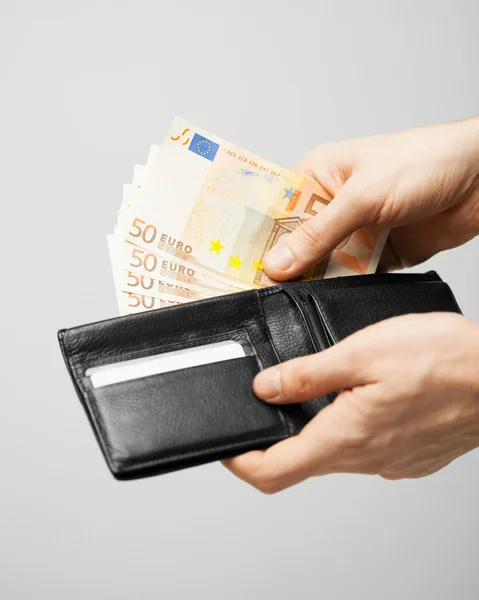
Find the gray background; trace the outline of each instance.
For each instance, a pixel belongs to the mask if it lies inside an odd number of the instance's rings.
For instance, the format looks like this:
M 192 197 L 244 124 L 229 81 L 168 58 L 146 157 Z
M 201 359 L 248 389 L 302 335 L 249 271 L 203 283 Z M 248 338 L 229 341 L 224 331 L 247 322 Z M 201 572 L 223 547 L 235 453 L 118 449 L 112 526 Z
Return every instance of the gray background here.
M 336 476 L 313 480 L 276 496 L 264 496 L 232 477 L 218 464 L 134 483 L 117 483 L 110 477 L 65 370 L 56 341 L 56 329 L 113 316 L 117 313 L 104 234 L 112 230 L 120 200 L 122 183 L 130 179 L 134 163 L 144 161 L 150 144 L 161 140 L 171 119 L 177 114 L 284 165 L 293 165 L 305 151 L 318 143 L 464 117 L 479 112 L 477 1 L 316 2 L 103 1 L 0 1 L 2 85 L 2 349 L 0 516 L 0 595 L 2 599 L 176 599 L 405 598 L 477 598 L 479 592 L 478 557 L 479 451 L 469 454 L 435 476 L 417 481 L 389 482 L 374 477 Z M 434 268 L 452 285 L 465 314 L 479 321 L 478 245 L 477 241 L 437 257 L 419 270 Z

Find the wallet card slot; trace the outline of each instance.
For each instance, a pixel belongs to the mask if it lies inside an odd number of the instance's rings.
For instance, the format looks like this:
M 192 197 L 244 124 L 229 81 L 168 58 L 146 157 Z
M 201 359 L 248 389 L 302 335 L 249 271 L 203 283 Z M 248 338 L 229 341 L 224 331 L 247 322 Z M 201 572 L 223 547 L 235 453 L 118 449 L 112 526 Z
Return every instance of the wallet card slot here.
M 92 386 L 96 388 L 115 383 L 137 379 L 147 376 L 215 362 L 242 357 L 253 354 L 252 347 L 248 344 L 232 340 L 224 340 L 197 346 L 159 353 L 87 369 L 85 376 L 90 378 Z
M 214 345 L 219 345 L 223 343 L 228 343 L 241 345 L 244 356 L 255 355 L 260 363 L 262 362 L 256 351 L 256 347 L 252 342 L 251 337 L 246 329 L 237 329 L 203 336 L 199 334 L 194 336 L 178 336 L 175 341 L 169 341 L 169 343 L 155 344 L 151 345 L 147 344 L 140 348 L 129 349 L 125 348 L 113 354 L 106 353 L 99 359 L 94 362 L 72 362 L 79 378 L 89 377 L 91 373 L 105 369 L 115 368 L 127 363 L 151 359 L 156 356 L 161 357 L 169 354 L 206 349 Z
M 194 346 L 206 343 L 211 339 L 236 339 L 246 331 L 262 361 L 267 364 L 272 362 L 270 343 L 267 337 L 261 313 L 261 305 L 257 289 L 250 291 L 197 301 L 167 308 L 121 317 L 66 330 L 59 332 L 59 338 L 73 370 L 78 377 L 84 370 L 113 362 L 146 355 L 155 351 L 161 352 L 167 348 Z
M 237 358 L 153 375 L 88 390 L 88 402 L 95 415 L 95 423 L 101 430 L 110 467 L 116 478 L 129 478 L 146 468 L 152 468 L 152 473 L 170 469 L 219 459 L 235 453 L 265 447 L 290 435 L 290 431 L 279 408 L 261 401 L 253 393 L 252 380 L 260 368 L 254 355 Z

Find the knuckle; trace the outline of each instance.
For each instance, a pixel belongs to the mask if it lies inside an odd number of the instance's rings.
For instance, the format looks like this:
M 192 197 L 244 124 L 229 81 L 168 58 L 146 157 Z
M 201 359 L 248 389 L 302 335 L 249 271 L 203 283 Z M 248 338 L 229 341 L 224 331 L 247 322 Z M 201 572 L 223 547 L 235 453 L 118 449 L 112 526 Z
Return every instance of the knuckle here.
M 285 381 L 287 380 L 291 389 L 289 391 L 290 396 L 294 396 L 304 398 L 315 396 L 312 389 L 311 373 L 304 366 L 300 366 L 286 378 L 285 376 Z
M 314 179 L 316 179 L 317 166 L 332 160 L 339 152 L 338 143 L 324 143 L 309 150 L 302 157 L 296 165 L 294 170 L 297 172 L 302 173 Z
M 373 211 L 377 208 L 377 202 L 374 201 L 369 191 L 369 186 L 362 184 L 356 184 L 354 191 L 354 202 L 357 208 L 366 213 Z
M 429 387 L 430 382 L 434 377 L 437 370 L 437 365 L 433 356 L 429 355 L 426 353 L 422 353 L 416 360 L 412 368 L 410 383 L 412 397 L 417 398 L 421 397 Z
M 314 165 L 317 164 L 317 150 L 310 150 L 304 155 L 296 165 L 295 170 L 296 172 L 305 174 L 313 179 L 315 175 L 314 170 Z
M 262 484 L 264 485 L 257 486 L 258 491 L 265 495 L 273 495 L 279 492 L 281 488 L 268 484 Z
M 254 488 L 266 495 L 272 495 L 286 488 L 287 486 L 285 465 L 268 462 L 265 456 L 259 465 L 249 474 L 248 481 Z
M 370 191 L 371 187 L 368 181 L 364 181 L 358 177 L 349 181 L 347 189 L 345 188 L 343 196 L 343 201 L 347 201 L 350 205 L 361 212 L 368 211 L 374 207 L 374 202 L 371 198 L 371 193 Z
M 359 352 L 355 351 L 353 352 L 348 352 L 343 358 L 349 371 L 353 373 L 361 373 L 364 369 L 364 367 L 370 365 L 370 358 L 368 357 L 366 352 Z
M 354 460 L 357 460 L 359 456 L 363 455 L 367 447 L 367 437 L 361 427 L 353 427 L 355 428 L 350 428 L 346 435 L 344 435 L 340 443 L 341 453 L 343 456 L 348 457 Z
M 365 474 L 374 475 L 380 474 L 384 472 L 385 466 L 385 461 L 383 457 L 377 456 L 369 458 L 367 462 L 365 463 L 361 472 Z
M 296 238 L 299 242 L 301 244 L 312 250 L 316 251 L 324 244 L 325 234 L 324 227 L 321 221 L 316 219 L 312 219 L 302 225 L 295 233 Z
M 388 193 L 387 193 L 382 201 L 373 201 L 368 204 L 368 209 L 371 214 L 371 225 L 379 225 L 392 222 L 398 213 L 398 203 L 395 192 L 396 191 L 392 190 Z
M 361 393 L 356 390 L 346 390 L 341 393 L 336 402 L 340 403 L 346 413 L 347 420 L 349 424 L 347 434 L 345 441 L 349 440 L 349 443 L 364 446 L 368 445 L 376 432 L 374 431 L 375 411 L 373 404 L 363 397 L 361 397 Z
M 275 494 L 284 489 L 284 485 L 281 477 L 268 474 L 263 474 L 253 483 L 254 487 L 261 492 L 266 495 L 271 495 Z
M 354 207 L 366 217 L 368 224 L 376 224 L 391 216 L 391 208 L 396 204 L 396 191 L 394 187 L 382 181 L 378 181 L 372 186 L 372 181 L 370 176 L 364 176 L 355 180 L 354 189 Z

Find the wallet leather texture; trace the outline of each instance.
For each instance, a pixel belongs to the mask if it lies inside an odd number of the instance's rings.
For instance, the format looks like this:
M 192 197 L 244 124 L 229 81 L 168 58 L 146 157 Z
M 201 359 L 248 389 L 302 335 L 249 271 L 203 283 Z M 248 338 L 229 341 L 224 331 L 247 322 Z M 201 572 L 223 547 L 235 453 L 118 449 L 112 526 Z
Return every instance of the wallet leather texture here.
M 356 331 L 381 320 L 402 314 L 438 311 L 461 312 L 449 287 L 434 271 L 424 274 L 364 275 L 306 282 L 289 282 L 276 286 L 236 293 L 148 312 L 111 319 L 58 332 L 61 349 L 72 380 L 112 474 L 118 479 L 130 479 L 159 474 L 224 458 L 255 449 L 261 449 L 299 432 L 306 423 L 335 398 L 335 393 L 298 404 L 277 407 L 264 403 L 253 394 L 252 385 L 254 377 L 260 370 L 292 358 L 322 351 Z M 137 378 L 95 387 L 87 373 L 89 369 L 232 339 L 250 349 L 246 356 Z

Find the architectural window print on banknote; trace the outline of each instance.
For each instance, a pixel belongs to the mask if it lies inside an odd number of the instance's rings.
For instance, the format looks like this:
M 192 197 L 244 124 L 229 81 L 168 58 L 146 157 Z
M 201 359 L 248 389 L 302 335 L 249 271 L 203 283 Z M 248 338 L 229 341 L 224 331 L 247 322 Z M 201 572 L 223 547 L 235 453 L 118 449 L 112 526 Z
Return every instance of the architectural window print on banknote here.
M 178 118 L 174 120 L 161 147 L 153 146 L 146 165 L 135 169 L 135 186 L 125 186 L 127 194 L 119 214 L 114 236 L 108 238 L 118 300 L 121 314 L 156 308 L 245 289 L 264 287 L 275 284 L 263 270 L 262 259 L 272 247 L 283 242 L 290 233 L 325 209 L 331 198 L 319 183 L 262 158 Z M 385 231 L 361 229 L 342 242 L 336 249 L 301 278 L 308 279 L 360 274 L 374 272 L 387 235 Z

